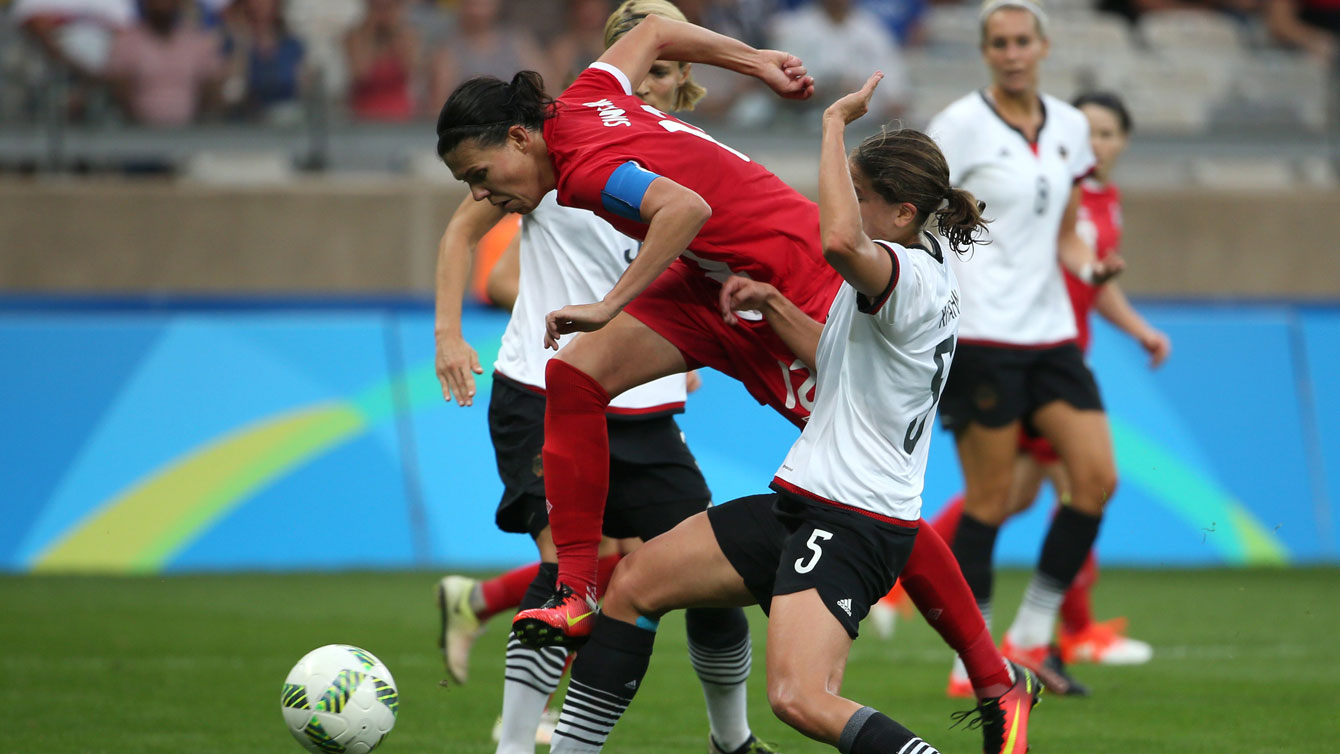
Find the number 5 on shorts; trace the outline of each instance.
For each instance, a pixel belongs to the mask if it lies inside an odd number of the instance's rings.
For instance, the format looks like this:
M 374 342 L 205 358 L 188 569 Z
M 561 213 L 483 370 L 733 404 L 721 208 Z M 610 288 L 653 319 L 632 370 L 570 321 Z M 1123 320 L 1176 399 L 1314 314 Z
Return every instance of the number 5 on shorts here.
M 818 540 L 828 540 L 832 538 L 832 533 L 815 528 L 812 532 L 806 544 L 813 553 L 812 557 L 806 562 L 799 558 L 796 561 L 794 566 L 797 573 L 809 573 L 816 565 L 824 553 L 818 543 Z

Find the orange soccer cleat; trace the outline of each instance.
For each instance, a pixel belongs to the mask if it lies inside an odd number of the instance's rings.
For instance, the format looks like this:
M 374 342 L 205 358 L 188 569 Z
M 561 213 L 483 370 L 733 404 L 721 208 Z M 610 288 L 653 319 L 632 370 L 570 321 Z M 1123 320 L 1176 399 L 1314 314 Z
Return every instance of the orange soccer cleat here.
M 529 647 L 562 646 L 572 648 L 580 645 L 589 636 L 598 608 L 594 595 L 580 595 L 563 583 L 554 595 L 541 607 L 518 612 L 512 623 L 512 629 L 518 640 Z

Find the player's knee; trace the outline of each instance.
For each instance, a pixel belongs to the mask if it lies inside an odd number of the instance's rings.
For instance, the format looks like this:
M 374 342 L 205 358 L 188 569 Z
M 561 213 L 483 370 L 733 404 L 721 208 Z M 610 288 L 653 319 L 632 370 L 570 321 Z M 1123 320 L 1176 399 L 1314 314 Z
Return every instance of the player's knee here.
M 602 602 L 602 611 L 612 617 L 629 622 L 635 622 L 638 617 L 656 618 L 665 611 L 661 606 L 655 580 L 642 563 L 644 559 L 633 553 L 620 560 L 613 573 Z
M 1115 493 L 1119 481 L 1115 467 L 1109 463 L 1100 463 L 1091 465 L 1076 473 L 1072 473 L 1072 504 L 1081 509 L 1094 514 L 1101 513 L 1106 504 Z
M 769 704 L 774 714 L 781 720 L 802 733 L 807 733 L 814 727 L 811 723 L 811 704 L 816 690 L 804 688 L 803 684 L 784 674 L 770 674 L 767 685 Z
M 1000 525 L 1008 517 L 1010 510 L 1010 484 L 1008 479 L 981 484 L 976 490 L 970 490 L 965 496 L 963 510 L 977 520 L 990 525 Z

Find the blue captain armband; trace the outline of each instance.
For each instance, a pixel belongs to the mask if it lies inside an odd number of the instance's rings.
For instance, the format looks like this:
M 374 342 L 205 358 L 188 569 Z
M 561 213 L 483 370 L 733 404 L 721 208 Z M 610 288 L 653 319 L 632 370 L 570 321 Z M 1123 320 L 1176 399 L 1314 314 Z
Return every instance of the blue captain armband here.
M 660 176 L 644 169 L 630 160 L 621 165 L 613 171 L 601 193 L 602 205 L 608 211 L 619 216 L 633 221 L 642 222 L 641 211 L 641 203 L 650 184 Z

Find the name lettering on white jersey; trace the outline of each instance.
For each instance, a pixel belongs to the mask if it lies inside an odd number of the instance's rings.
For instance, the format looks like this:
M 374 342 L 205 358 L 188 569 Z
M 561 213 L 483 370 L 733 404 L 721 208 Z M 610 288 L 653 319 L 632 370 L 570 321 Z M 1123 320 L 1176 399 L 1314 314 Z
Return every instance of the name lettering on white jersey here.
M 624 126 L 631 127 L 631 123 L 623 109 L 616 106 L 608 98 L 596 101 L 584 103 L 584 106 L 597 108 L 599 117 L 605 127 Z

